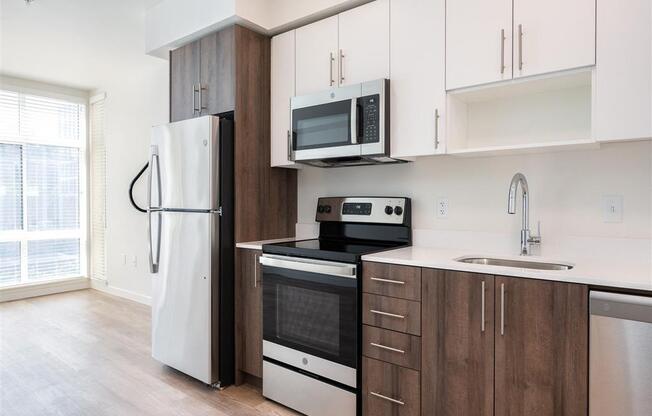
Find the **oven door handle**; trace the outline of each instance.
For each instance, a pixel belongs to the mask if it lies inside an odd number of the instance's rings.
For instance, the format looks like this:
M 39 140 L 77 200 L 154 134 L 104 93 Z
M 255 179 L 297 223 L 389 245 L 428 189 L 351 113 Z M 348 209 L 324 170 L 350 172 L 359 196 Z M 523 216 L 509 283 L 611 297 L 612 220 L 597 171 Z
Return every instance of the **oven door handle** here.
M 350 264 L 330 262 L 309 260 L 310 259 L 302 259 L 292 258 L 292 260 L 275 257 L 272 257 L 263 255 L 258 259 L 263 266 L 268 266 L 280 268 L 335 276 L 356 279 L 356 265 Z

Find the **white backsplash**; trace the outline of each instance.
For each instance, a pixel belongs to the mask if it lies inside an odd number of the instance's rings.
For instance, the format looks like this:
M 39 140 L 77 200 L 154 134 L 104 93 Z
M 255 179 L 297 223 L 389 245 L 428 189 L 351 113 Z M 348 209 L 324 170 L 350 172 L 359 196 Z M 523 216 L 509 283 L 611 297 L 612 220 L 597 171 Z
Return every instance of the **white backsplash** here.
M 298 218 L 297 235 L 309 236 L 317 234 L 314 222 L 316 201 L 319 196 L 406 196 L 412 198 L 414 241 L 418 245 L 467 249 L 482 252 L 518 252 L 521 225 L 520 204 L 516 215 L 507 215 L 507 194 L 509 182 L 513 174 L 519 171 L 525 174 L 530 186 L 531 230 L 536 233 L 537 221 L 541 221 L 542 245 L 540 255 L 570 259 L 615 255 L 639 262 L 649 262 L 652 255 L 652 143 L 647 141 L 601 145 L 601 149 L 537 154 L 469 158 L 453 157 L 427 157 L 408 164 L 329 169 L 305 168 L 299 172 Z M 603 195 L 622 195 L 624 202 L 623 222 L 618 223 L 603 222 L 602 199 Z M 442 196 L 449 200 L 449 211 L 447 218 L 437 218 L 435 212 L 436 200 Z

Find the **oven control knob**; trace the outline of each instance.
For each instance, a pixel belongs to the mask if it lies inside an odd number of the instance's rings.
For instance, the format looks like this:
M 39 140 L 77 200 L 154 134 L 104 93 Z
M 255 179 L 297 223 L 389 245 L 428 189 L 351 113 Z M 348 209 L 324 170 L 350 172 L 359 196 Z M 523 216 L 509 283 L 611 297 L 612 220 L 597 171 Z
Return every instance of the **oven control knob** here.
M 387 215 L 391 215 L 394 211 L 393 207 L 392 207 L 388 205 L 385 208 L 385 212 Z
M 402 216 L 403 211 L 402 207 L 398 206 L 394 207 L 394 212 L 395 214 L 400 216 L 401 214 Z
M 325 209 L 324 206 L 320 205 L 317 208 L 318 213 L 323 213 Z
M 326 205 L 325 207 L 324 205 L 324 212 L 326 213 L 330 213 L 331 211 L 331 207 L 330 205 Z

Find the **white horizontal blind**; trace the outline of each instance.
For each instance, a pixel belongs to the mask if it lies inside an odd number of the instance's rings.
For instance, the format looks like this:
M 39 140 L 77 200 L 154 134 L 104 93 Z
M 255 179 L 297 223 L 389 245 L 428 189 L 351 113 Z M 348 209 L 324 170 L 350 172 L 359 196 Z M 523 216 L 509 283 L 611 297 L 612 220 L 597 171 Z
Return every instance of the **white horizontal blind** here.
M 106 218 L 106 153 L 105 130 L 105 99 L 101 98 L 91 103 L 89 116 L 90 120 L 91 166 L 91 277 L 95 279 L 106 280 L 106 251 L 105 240 Z
M 46 279 L 79 276 L 84 273 L 85 225 L 82 220 L 85 205 L 83 187 L 85 171 L 84 166 L 86 143 L 86 106 L 77 102 L 0 89 L 0 285 L 14 284 Z

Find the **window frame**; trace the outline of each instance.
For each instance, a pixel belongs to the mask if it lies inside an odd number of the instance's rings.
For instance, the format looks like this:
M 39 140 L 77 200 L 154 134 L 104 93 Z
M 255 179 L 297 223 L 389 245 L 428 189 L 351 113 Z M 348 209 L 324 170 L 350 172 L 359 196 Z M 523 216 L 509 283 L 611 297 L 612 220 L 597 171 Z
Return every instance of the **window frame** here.
M 32 87 L 32 82 L 20 80 L 8 80 L 0 77 L 0 90 L 12 92 L 24 95 L 31 95 L 60 100 L 84 106 L 84 117 L 80 119 L 80 140 L 50 140 L 36 137 L 0 137 L 0 143 L 21 146 L 32 145 L 58 146 L 79 149 L 79 230 L 63 230 L 29 231 L 26 215 L 27 211 L 27 193 L 24 188 L 27 178 L 27 164 L 23 158 L 22 166 L 22 230 L 14 230 L 0 231 L 0 242 L 20 242 L 21 270 L 19 282 L 2 285 L 0 289 L 16 287 L 23 285 L 46 284 L 55 281 L 76 278 L 88 278 L 89 270 L 89 209 L 90 205 L 89 178 L 89 115 L 90 103 L 88 92 L 43 84 Z M 30 280 L 28 274 L 28 262 L 27 257 L 29 241 L 51 239 L 79 239 L 79 274 L 66 275 L 49 278 Z M 25 151 L 23 146 L 22 157 L 24 157 Z

